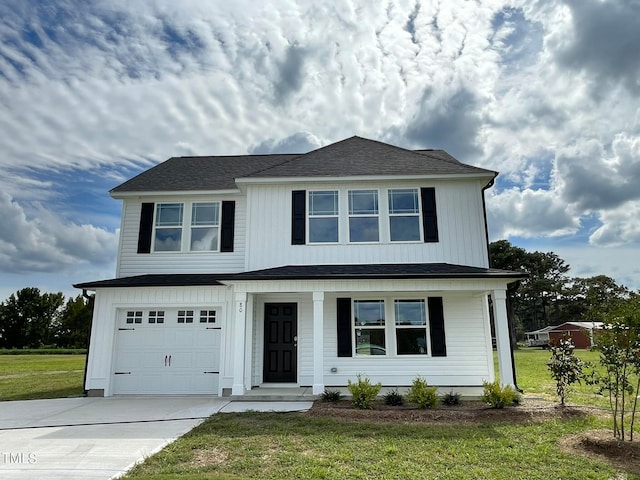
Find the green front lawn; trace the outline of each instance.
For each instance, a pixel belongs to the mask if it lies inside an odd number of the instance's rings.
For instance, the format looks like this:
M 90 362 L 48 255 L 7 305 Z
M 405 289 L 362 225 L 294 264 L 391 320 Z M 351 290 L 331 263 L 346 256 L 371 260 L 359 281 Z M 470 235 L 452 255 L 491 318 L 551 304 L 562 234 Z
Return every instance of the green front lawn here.
M 85 361 L 85 355 L 0 355 L 0 401 L 50 398 L 54 398 L 83 395 L 83 381 Z
M 137 479 L 390 479 L 627 479 L 638 478 L 632 470 L 621 472 L 608 464 L 560 449 L 559 439 L 586 430 L 608 428 L 608 421 L 590 416 L 521 423 L 498 420 L 472 424 L 394 423 L 331 417 L 313 417 L 303 413 L 254 413 L 218 414 L 132 470 L 126 478 Z M 556 402 L 554 385 L 545 366 L 551 353 L 538 349 L 521 349 L 515 353 L 518 372 L 518 382 L 528 396 L 541 396 Z M 570 403 L 605 403 L 593 393 L 592 386 L 579 386 L 570 397 Z M 578 354 L 583 360 L 597 361 L 597 353 L 579 350 Z
M 601 426 L 593 417 L 562 421 L 550 421 L 534 424 L 491 423 L 468 425 L 455 424 L 443 425 L 424 423 L 395 424 L 372 421 L 355 422 L 343 419 L 311 417 L 302 413 L 245 413 L 216 415 L 133 470 L 126 478 L 139 479 L 355 479 L 556 479 L 612 479 L 617 471 L 610 466 L 561 450 L 557 442 L 562 436 Z

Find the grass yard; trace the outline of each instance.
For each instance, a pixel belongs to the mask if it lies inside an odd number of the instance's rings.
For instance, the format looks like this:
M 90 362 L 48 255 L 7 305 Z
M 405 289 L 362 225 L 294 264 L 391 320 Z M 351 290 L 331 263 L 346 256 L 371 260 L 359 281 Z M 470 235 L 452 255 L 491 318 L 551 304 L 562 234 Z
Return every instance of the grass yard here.
M 246 413 L 215 415 L 197 428 L 132 470 L 126 479 L 282 479 L 289 478 L 320 479 L 571 479 L 637 479 L 639 472 L 631 466 L 617 468 L 608 463 L 566 451 L 560 447 L 560 439 L 590 430 L 608 428 L 608 420 L 587 415 L 549 419 L 542 421 L 505 421 L 499 420 L 471 423 L 388 422 L 378 418 L 356 419 L 333 416 L 321 417 L 300 413 Z M 537 349 L 521 349 L 515 353 L 519 384 L 529 396 L 540 396 L 556 402 L 555 388 L 546 367 L 550 352 Z M 593 394 L 592 386 L 578 386 L 569 398 L 570 403 L 605 405 L 604 400 Z M 583 360 L 597 361 L 597 353 L 579 350 L 578 354 Z
M 374 420 L 353 422 L 345 419 L 311 417 L 303 413 L 246 413 L 216 415 L 133 470 L 126 478 L 133 479 L 352 479 L 553 479 L 603 479 L 635 477 L 618 477 L 616 468 L 561 450 L 557 444 L 561 437 L 601 426 L 593 417 L 528 424 L 492 423 L 466 425 L 458 424 L 385 423 Z
M 528 348 L 524 347 L 514 352 L 518 386 L 524 390 L 526 396 L 540 396 L 548 400 L 554 401 L 558 399 L 555 389 L 555 384 L 551 377 L 546 364 L 551 356 L 550 351 L 539 348 Z M 595 393 L 597 387 L 584 384 L 574 384 L 567 399 L 569 404 L 591 405 L 603 407 L 608 407 L 608 400 Z M 582 360 L 597 364 L 599 357 L 599 352 L 576 349 L 576 356 Z
M 83 383 L 85 355 L 0 355 L 0 401 L 67 397 L 72 396 L 81 396 L 83 392 Z

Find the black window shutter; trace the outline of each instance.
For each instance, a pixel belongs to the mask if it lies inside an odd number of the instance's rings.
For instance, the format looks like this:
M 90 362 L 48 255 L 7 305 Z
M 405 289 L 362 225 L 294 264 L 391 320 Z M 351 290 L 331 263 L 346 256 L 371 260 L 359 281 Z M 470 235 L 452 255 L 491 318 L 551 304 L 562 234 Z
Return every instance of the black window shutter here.
M 151 247 L 153 224 L 154 209 L 155 203 L 142 203 L 141 208 L 137 253 L 142 254 L 149 254 L 151 251 Z
M 421 201 L 423 221 L 423 226 L 424 242 L 438 242 L 438 231 L 436 207 L 435 189 L 432 187 L 421 188 Z
M 337 343 L 338 357 L 352 357 L 351 312 L 351 298 L 337 298 Z
M 234 236 L 235 214 L 235 201 L 222 201 L 221 224 L 221 243 L 220 252 L 234 252 Z
M 305 244 L 306 236 L 306 231 L 305 227 L 306 219 L 305 217 L 306 213 L 306 190 L 298 190 L 292 192 L 292 237 L 291 241 L 292 245 L 301 245 Z
M 443 301 L 442 297 L 429 297 L 428 302 L 429 322 L 431 338 L 431 352 L 432 356 L 437 357 L 446 356 L 446 347 L 444 323 Z

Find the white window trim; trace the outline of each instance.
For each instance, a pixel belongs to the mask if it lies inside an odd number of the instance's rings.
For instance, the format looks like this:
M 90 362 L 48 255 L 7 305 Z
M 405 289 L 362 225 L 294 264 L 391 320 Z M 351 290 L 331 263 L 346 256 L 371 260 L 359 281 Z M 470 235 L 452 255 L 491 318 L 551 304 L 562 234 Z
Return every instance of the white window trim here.
M 420 244 L 424 243 L 424 229 L 420 187 L 397 185 L 387 187 L 363 187 L 342 186 L 338 188 L 333 187 L 307 189 L 306 193 L 305 224 L 306 245 L 315 246 L 358 245 L 385 245 Z M 351 217 L 373 217 L 377 217 L 379 237 L 378 241 L 352 242 L 349 237 L 349 223 Z M 327 215 L 311 217 L 309 203 L 310 193 L 318 191 L 338 191 L 338 216 Z M 378 215 L 369 214 L 355 215 L 349 215 L 349 191 L 361 191 L 364 190 L 376 191 L 378 195 Z M 404 214 L 389 214 L 389 194 L 390 190 L 416 190 L 418 195 L 418 213 Z M 338 242 L 311 242 L 310 237 L 309 218 L 335 218 L 338 217 Z M 419 233 L 419 240 L 391 240 L 390 221 L 391 217 L 402 216 L 414 216 L 418 215 Z
M 152 235 L 152 253 L 160 255 L 181 254 L 194 254 L 199 255 L 203 254 L 220 253 L 222 222 L 222 200 L 209 200 L 204 199 L 186 202 L 168 201 L 158 201 L 154 202 L 154 209 Z M 191 250 L 191 236 L 192 228 L 205 227 L 210 225 L 191 225 L 192 217 L 192 209 L 194 204 L 200 204 L 203 203 L 217 203 L 219 211 L 218 222 L 218 232 L 217 245 L 215 250 Z M 180 226 L 162 227 L 159 228 L 181 228 L 181 246 L 180 250 L 167 251 L 155 249 L 156 240 L 157 218 L 159 209 L 158 206 L 164 204 L 181 204 L 183 209 L 182 216 L 182 223 Z
M 222 201 L 193 201 L 189 203 L 189 211 L 188 234 L 187 232 L 188 240 L 188 253 L 211 253 L 220 251 L 221 235 L 221 231 Z M 191 250 L 192 234 L 194 228 L 217 228 L 217 240 L 215 249 L 207 250 Z M 212 224 L 202 225 L 192 225 L 193 217 L 193 207 L 197 204 L 218 204 L 218 221 L 217 225 Z
M 342 204 L 342 200 L 343 195 L 340 189 L 332 188 L 319 188 L 317 189 L 307 190 L 306 205 L 305 211 L 306 219 L 305 231 L 306 233 L 306 243 L 310 245 L 337 245 L 341 243 L 343 226 L 342 228 L 341 213 L 343 211 Z M 334 242 L 312 242 L 310 239 L 310 218 L 336 218 L 338 226 L 338 239 Z M 338 211 L 336 215 L 310 215 L 310 200 L 312 192 L 336 192 L 338 196 Z
M 360 187 L 358 188 L 347 188 L 346 191 L 346 238 L 346 243 L 356 245 L 365 245 L 386 243 L 384 239 L 388 239 L 388 232 L 385 236 L 383 229 L 383 224 L 386 222 L 381 222 L 381 218 L 383 217 L 384 210 L 384 205 L 381 205 L 380 198 L 381 188 L 374 188 Z M 377 202 L 378 210 L 377 214 L 349 214 L 349 192 L 358 192 L 359 191 L 375 191 L 377 196 Z M 378 226 L 378 240 L 374 241 L 352 241 L 350 237 L 350 222 L 351 218 L 372 218 L 372 216 L 376 218 Z
M 353 297 L 351 300 L 351 324 L 352 346 L 352 358 L 380 359 L 399 358 L 422 358 L 420 359 L 432 358 L 431 337 L 429 318 L 428 301 L 428 296 L 405 294 L 407 295 L 369 295 Z M 395 300 L 419 300 L 424 301 L 425 309 L 425 321 L 427 352 L 426 354 L 397 354 L 396 322 L 395 315 Z M 385 326 L 373 326 L 373 328 L 384 329 L 385 347 L 386 355 L 370 355 L 357 353 L 357 337 L 355 332 L 357 328 L 371 328 L 367 325 L 359 327 L 355 324 L 355 301 L 384 301 Z M 399 328 L 415 328 L 418 326 L 399 326 Z
M 386 206 L 385 204 L 387 223 L 387 238 L 389 243 L 394 244 L 415 244 L 424 243 L 424 238 L 423 217 L 421 197 L 421 192 L 419 187 L 391 187 L 385 189 L 386 197 Z M 410 217 L 418 215 L 419 240 L 397 240 L 395 241 L 391 239 L 391 217 L 400 217 L 405 216 Z M 394 190 L 415 190 L 417 193 L 418 205 L 418 213 L 390 213 L 389 206 L 389 193 Z

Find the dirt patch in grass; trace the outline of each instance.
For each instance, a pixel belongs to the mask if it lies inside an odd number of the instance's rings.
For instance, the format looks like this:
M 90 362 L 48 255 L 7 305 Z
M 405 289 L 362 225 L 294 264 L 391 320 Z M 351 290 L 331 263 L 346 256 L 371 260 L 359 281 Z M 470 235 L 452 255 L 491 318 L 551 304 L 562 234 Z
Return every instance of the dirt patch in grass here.
M 636 474 L 640 473 L 640 443 L 636 439 L 632 442 L 626 441 L 621 441 L 614 438 L 611 430 L 589 430 L 576 435 L 565 437 L 560 443 L 561 448 L 567 451 L 580 453 L 594 459 L 607 462 L 620 469 Z
M 581 406 L 573 406 L 561 407 L 556 404 L 539 400 L 525 401 L 522 405 L 500 409 L 490 409 L 485 403 L 477 401 L 467 401 L 458 406 L 442 406 L 432 409 L 419 409 L 414 406 L 388 406 L 381 402 L 375 402 L 371 410 L 362 410 L 353 408 L 349 400 L 343 400 L 333 403 L 317 401 L 306 415 L 316 417 L 323 417 L 340 418 L 352 421 L 369 421 L 403 423 L 414 423 L 419 422 L 445 424 L 455 423 L 472 424 L 489 422 L 520 423 L 527 423 L 540 422 L 552 419 L 571 419 L 585 417 L 591 414 L 600 415 L 603 411 Z
M 228 454 L 225 452 L 213 446 L 212 448 L 204 450 L 199 450 L 195 452 L 193 459 L 191 462 L 192 466 L 199 467 L 215 464 L 221 464 L 225 463 L 228 459 Z

